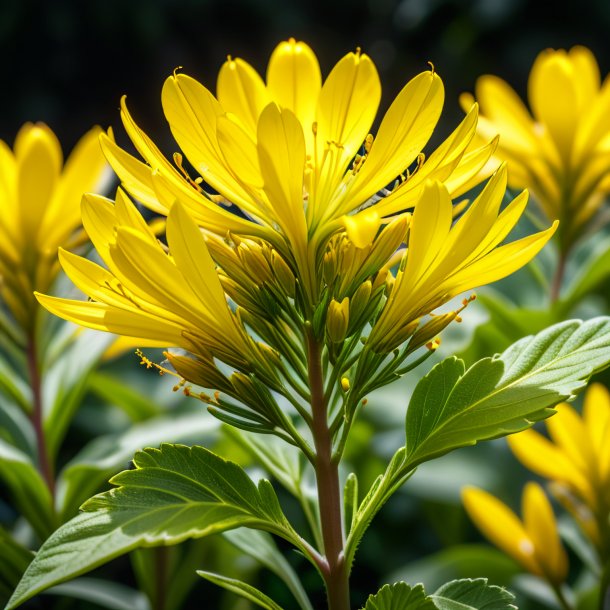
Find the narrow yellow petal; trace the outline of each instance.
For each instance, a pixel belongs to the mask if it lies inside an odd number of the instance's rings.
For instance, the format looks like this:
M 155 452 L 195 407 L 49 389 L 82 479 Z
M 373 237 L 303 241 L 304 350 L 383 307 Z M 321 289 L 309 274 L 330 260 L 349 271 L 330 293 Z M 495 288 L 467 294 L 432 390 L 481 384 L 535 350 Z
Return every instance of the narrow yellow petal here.
M 76 301 L 35 293 L 36 298 L 43 307 L 58 317 L 95 330 L 110 332 L 122 335 L 147 339 L 158 341 L 168 346 L 181 346 L 185 344 L 182 334 L 182 329 L 179 325 L 173 324 L 162 318 L 153 316 L 142 311 L 126 311 L 117 309 L 102 303 Z
M 462 490 L 462 499 L 466 510 L 472 520 L 485 537 L 507 554 L 523 565 L 530 572 L 537 575 L 543 575 L 536 559 L 533 542 L 518 518 L 506 505 L 490 494 L 480 489 L 472 487 L 467 487 Z
M 96 250 L 104 262 L 109 263 L 109 246 L 114 243 L 115 239 L 114 227 L 116 223 L 116 211 L 112 202 L 106 198 L 99 195 L 87 194 L 82 197 L 81 209 L 83 226 Z
M 459 272 L 451 280 L 452 285 L 450 295 L 456 295 L 475 287 L 490 283 L 506 277 L 532 260 L 544 246 L 555 232 L 558 225 L 557 221 L 546 230 L 507 244 L 496 249 Z
M 381 88 L 376 68 L 368 56 L 357 53 L 349 53 L 337 63 L 324 83 L 319 97 L 316 115 L 317 130 L 314 163 L 316 170 L 316 183 L 314 191 L 315 206 L 321 206 L 330 200 L 335 190 L 341 181 L 348 166 L 369 132 L 377 111 L 381 95 Z M 318 216 L 326 210 L 319 210 L 314 213 Z
M 18 190 L 21 224 L 25 240 L 33 244 L 37 242 L 38 232 L 57 183 L 62 165 L 62 155 L 60 145 L 56 137 L 50 129 L 43 125 L 35 125 L 27 124 L 18 133 L 15 145 L 15 153 L 18 165 Z
M 588 388 L 585 395 L 583 413 L 583 419 L 594 449 L 600 474 L 601 483 L 606 485 L 610 484 L 610 442 L 608 442 L 610 435 L 610 394 L 604 386 L 598 383 L 593 383 Z
M 575 82 L 575 76 L 573 66 L 565 51 L 554 51 L 548 50 L 540 54 L 533 65 L 528 83 L 528 91 L 531 106 L 537 119 L 546 126 L 558 149 L 563 158 L 568 161 L 570 157 L 570 150 L 574 137 L 574 133 L 579 116 L 579 102 Z
M 441 79 L 434 72 L 423 72 L 408 82 L 393 102 L 384 117 L 365 163 L 354 181 L 349 193 L 350 204 L 345 204 L 344 211 L 348 212 L 360 202 L 365 201 L 396 178 L 401 173 L 408 168 L 427 143 L 440 117 L 444 99 L 444 91 Z
M 567 576 L 568 565 L 566 553 L 561 544 L 553 511 L 545 493 L 539 485 L 533 482 L 528 482 L 524 489 L 522 501 L 523 505 L 522 510 L 525 529 L 533 543 L 537 560 L 548 579 L 555 584 L 561 584 Z
M 99 142 L 100 128 L 96 126 L 83 136 L 69 156 L 64 167 L 56 188 L 47 207 L 44 218 L 39 230 L 38 243 L 43 248 L 52 249 L 63 243 L 78 226 L 81 220 L 80 209 L 80 204 L 83 193 L 98 190 L 102 187 L 105 176 L 107 165 Z
M 303 126 L 307 150 L 313 155 L 313 126 L 318 98 L 321 88 L 321 74 L 317 58 L 309 46 L 302 42 L 291 39 L 279 44 L 272 53 L 267 70 L 267 89 L 272 99 L 281 107 L 291 110 Z
M 228 305 L 217 275 L 215 265 L 210 255 L 200 230 L 180 203 L 176 203 L 168 215 L 167 224 L 167 235 L 169 248 L 178 268 L 184 277 L 188 279 L 188 283 L 203 305 L 210 308 L 219 316 L 226 319 L 228 312 Z
M 549 440 L 534 430 L 529 429 L 507 437 L 508 444 L 516 458 L 531 471 L 550 480 L 563 482 L 569 485 L 582 496 L 584 492 L 587 493 L 590 486 L 587 478 L 560 449 Z
M 534 122 L 529 112 L 515 91 L 503 80 L 495 76 L 488 75 L 478 78 L 476 85 L 476 97 L 481 106 L 482 112 L 491 120 L 501 136 L 501 143 L 507 145 L 512 149 L 520 151 L 524 154 L 534 154 L 538 146 L 534 133 Z
M 256 132 L 256 127 L 260 113 L 271 102 L 271 98 L 260 76 L 248 63 L 239 58 L 233 59 L 229 58 L 222 66 L 218 76 L 217 89 L 217 97 L 224 111 L 234 113 L 242 122 L 253 136 Z
M 558 447 L 567 455 L 577 469 L 590 476 L 596 469 L 596 460 L 588 431 L 578 413 L 568 403 L 563 403 L 557 406 L 557 414 L 545 421 L 550 435 Z
M 258 155 L 261 174 L 264 182 L 264 190 L 279 224 L 290 238 L 295 249 L 306 250 L 307 229 L 304 212 L 303 189 L 303 180 L 306 156 L 305 142 L 301 125 L 295 115 L 288 109 L 281 110 L 274 104 L 270 104 L 261 114 L 258 126 Z

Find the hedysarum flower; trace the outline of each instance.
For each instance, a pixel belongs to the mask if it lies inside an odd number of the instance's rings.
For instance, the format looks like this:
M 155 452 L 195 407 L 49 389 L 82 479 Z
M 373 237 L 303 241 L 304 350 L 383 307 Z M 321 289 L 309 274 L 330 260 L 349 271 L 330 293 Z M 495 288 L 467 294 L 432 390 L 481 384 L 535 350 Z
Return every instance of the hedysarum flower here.
M 555 518 L 550 504 L 542 488 L 537 483 L 529 482 L 525 486 L 522 498 L 522 507 L 523 521 L 521 521 L 509 507 L 489 493 L 474 487 L 467 487 L 462 492 L 463 503 L 469 516 L 481 532 L 494 544 L 517 561 L 529 572 L 545 579 L 556 587 L 565 581 L 568 569 L 567 555 L 560 541 Z
M 58 271 L 57 256 L 58 247 L 70 248 L 82 241 L 80 206 L 82 193 L 100 188 L 104 171 L 107 166 L 98 141 L 100 129 L 94 128 L 82 137 L 64 165 L 61 146 L 55 135 L 46 125 L 27 123 L 18 131 L 13 152 L 4 142 L 0 141 L 0 195 L 2 210 L 0 217 L 0 302 L 5 304 L 21 327 L 29 332 L 34 321 L 37 304 L 31 292 L 48 290 Z
M 483 139 L 500 133 L 500 142 L 494 154 L 500 159 L 509 161 L 509 186 L 519 189 L 529 188 L 549 220 L 560 219 L 559 238 L 562 250 L 566 252 L 582 233 L 587 223 L 598 210 L 610 188 L 610 78 L 600 85 L 600 73 L 595 57 L 587 48 L 577 46 L 568 51 L 547 49 L 536 58 L 530 74 L 528 85 L 529 111 L 513 89 L 498 77 L 488 75 L 478 78 L 474 93 L 481 109 L 477 132 Z M 473 97 L 466 93 L 461 100 L 466 110 L 472 105 Z
M 329 236 L 346 227 L 358 246 L 371 241 L 382 223 L 416 204 L 427 179 L 442 181 L 453 198 L 474 187 L 495 146 L 495 139 L 470 153 L 465 152 L 476 130 L 477 108 L 475 104 L 458 127 L 426 160 L 422 152 L 441 114 L 444 96 L 442 81 L 434 71 L 423 72 L 407 83 L 386 112 L 375 138 L 369 133 L 378 109 L 382 90 L 376 68 L 368 56 L 357 50 L 340 60 L 323 83 L 318 62 L 309 46 L 292 39 L 277 46 L 269 61 L 266 82 L 243 60 L 229 58 L 219 71 L 216 96 L 194 79 L 178 72 L 168 78 L 162 92 L 162 106 L 176 141 L 198 176 L 192 179 L 182 165 L 182 154 L 175 154 L 173 167 L 132 119 L 123 100 L 121 114 L 126 130 L 145 162 L 141 162 L 117 146 L 110 138 L 101 138 L 108 159 L 130 194 L 155 211 L 166 215 L 176 199 L 181 201 L 202 228 L 224 236 L 228 230 L 237 235 L 262 238 L 273 245 L 295 268 L 309 304 L 316 301 L 323 280 L 315 273 Z M 244 213 L 240 217 L 225 208 L 226 203 L 237 205 Z
M 415 333 L 420 318 L 433 311 L 456 295 L 507 276 L 527 263 L 540 251 L 556 229 L 556 222 L 548 229 L 505 245 L 499 246 L 517 223 L 527 204 L 527 192 L 520 193 L 501 213 L 500 208 L 506 187 L 506 167 L 504 164 L 489 181 L 483 190 L 457 222 L 453 223 L 453 208 L 447 188 L 438 182 L 428 182 L 422 194 L 422 201 L 416 206 L 411 220 L 406 252 L 385 306 L 369 337 L 368 344 L 375 351 L 391 351 Z M 453 312 L 444 316 L 438 316 L 430 320 L 428 333 L 425 325 L 418 330 L 426 335 L 418 343 L 426 343 L 455 318 L 457 313 Z
M 507 437 L 510 447 L 517 458 L 531 471 L 550 480 L 553 484 L 552 489 L 557 497 L 573 515 L 596 544 L 600 544 L 610 553 L 610 542 L 606 539 L 610 509 L 610 444 L 608 440 L 610 432 L 610 395 L 605 387 L 598 383 L 590 385 L 586 392 L 582 416 L 566 402 L 557 406 L 557 414 L 545 421 L 550 439 L 531 429 Z

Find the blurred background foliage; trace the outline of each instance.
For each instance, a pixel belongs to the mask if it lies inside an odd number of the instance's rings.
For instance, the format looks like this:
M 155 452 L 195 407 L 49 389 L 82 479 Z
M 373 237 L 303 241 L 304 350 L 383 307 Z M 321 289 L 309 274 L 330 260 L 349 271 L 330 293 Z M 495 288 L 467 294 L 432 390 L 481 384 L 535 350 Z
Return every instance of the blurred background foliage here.
M 534 58 L 544 47 L 567 48 L 579 43 L 589 47 L 598 59 L 603 76 L 610 70 L 610 3 L 606 0 L 544 3 L 521 0 L 334 0 L 329 2 L 272 0 L 0 0 L 0 63 L 5 90 L 0 99 L 0 138 L 12 144 L 16 131 L 25 121 L 44 121 L 56 132 L 66 152 L 92 124 L 115 128 L 119 141 L 124 141 L 118 110 L 120 97 L 127 93 L 131 112 L 150 135 L 170 154 L 174 146 L 163 117 L 160 101 L 161 84 L 177 65 L 213 89 L 215 76 L 227 54 L 242 57 L 263 73 L 269 56 L 277 42 L 290 36 L 307 41 L 317 53 L 324 73 L 346 52 L 360 46 L 377 64 L 384 89 L 384 108 L 406 82 L 432 62 L 446 85 L 446 105 L 436 138 L 447 135 L 463 114 L 457 102 L 460 92 L 472 90 L 477 77 L 488 72 L 503 77 L 525 98 L 527 77 Z M 423 467 L 381 513 L 363 543 L 353 576 L 354 604 L 362 603 L 381 583 L 404 579 L 412 583 L 423 580 L 429 590 L 454 577 L 487 576 L 496 584 L 515 586 L 514 576 L 521 571 L 513 561 L 481 540 L 460 506 L 459 491 L 463 484 L 477 484 L 516 506 L 524 480 L 531 478 L 510 454 L 503 440 L 456 452 Z M 360 474 L 362 489 L 366 489 L 402 438 L 406 406 L 413 381 L 432 366 L 427 362 L 424 370 L 373 396 L 350 442 L 348 460 Z M 100 435 L 120 434 L 133 419 L 111 406 L 100 382 L 96 392 L 91 392 L 72 423 L 60 460 L 67 463 L 80 447 Z M 109 365 L 101 375 L 114 375 L 130 382 L 139 397 L 159 405 L 158 412 L 200 408 L 170 391 L 152 372 L 138 366 L 137 357 L 129 354 Z M 465 312 L 463 325 L 448 330 L 442 354 L 465 351 L 476 325 L 485 320 L 485 310 L 476 303 Z M 526 271 L 498 287 L 505 295 L 514 295 L 517 286 L 522 307 L 540 303 L 540 294 Z M 253 570 L 254 563 L 235 563 L 235 556 L 210 545 L 194 555 L 203 570 L 219 564 L 219 555 L 243 571 Z M 258 585 L 282 603 L 281 582 L 263 571 Z M 606 281 L 585 314 L 608 310 Z M 57 608 L 96 608 L 101 606 L 60 597 Z M 540 603 L 519 596 L 519 607 L 545 607 L 544 590 L 539 590 Z M 190 602 L 210 594 L 211 586 L 199 581 Z M 486 349 L 484 341 L 463 354 L 470 363 Z M 313 571 L 303 579 L 311 583 L 321 603 L 324 595 Z M 249 460 L 225 439 L 222 453 Z M 125 560 L 115 572 L 116 578 L 132 585 L 132 576 L 124 576 Z M 294 553 L 289 559 L 300 571 L 309 569 Z M 567 277 L 579 276 L 576 256 Z M 520 591 L 532 590 L 532 581 L 521 580 Z M 231 598 L 222 607 L 238 609 Z

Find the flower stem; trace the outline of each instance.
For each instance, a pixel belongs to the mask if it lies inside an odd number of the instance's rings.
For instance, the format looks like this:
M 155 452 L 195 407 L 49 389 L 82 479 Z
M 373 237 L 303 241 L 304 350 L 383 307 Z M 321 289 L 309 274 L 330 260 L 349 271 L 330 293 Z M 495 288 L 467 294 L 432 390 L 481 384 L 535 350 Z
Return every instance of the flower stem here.
M 33 402 L 33 409 L 31 415 L 31 421 L 34 428 L 37 446 L 38 458 L 40 471 L 46 483 L 52 498 L 54 498 L 55 492 L 55 482 L 53 470 L 49 455 L 44 431 L 43 418 L 42 386 L 36 346 L 36 341 L 33 335 L 28 338 L 27 353 L 27 359 Z
M 332 458 L 332 435 L 328 425 L 327 403 L 324 391 L 324 377 L 322 369 L 322 346 L 309 331 L 307 337 L 309 379 L 313 420 L 312 429 L 316 453 L 315 464 L 322 535 L 327 568 L 324 575 L 328 598 L 328 610 L 349 610 L 350 606 L 349 580 L 344 559 L 344 536 L 341 509 L 341 492 L 339 480 L 338 461 Z
M 167 591 L 168 566 L 169 552 L 169 548 L 165 546 L 161 546 L 153 549 L 154 555 L 155 589 L 154 593 L 153 608 L 155 610 L 165 610 L 166 605 Z

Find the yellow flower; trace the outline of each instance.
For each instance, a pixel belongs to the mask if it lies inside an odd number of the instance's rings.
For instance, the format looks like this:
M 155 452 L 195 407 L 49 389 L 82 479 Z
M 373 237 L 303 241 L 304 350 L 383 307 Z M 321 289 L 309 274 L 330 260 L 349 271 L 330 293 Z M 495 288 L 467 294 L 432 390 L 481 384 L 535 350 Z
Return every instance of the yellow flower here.
M 559 585 L 566 579 L 568 568 L 567 556 L 559 538 L 556 521 L 550 504 L 542 488 L 536 483 L 530 482 L 525 485 L 522 500 L 523 522 L 506 505 L 489 493 L 474 487 L 467 487 L 462 492 L 463 503 L 469 516 L 481 532 L 494 544 L 517 561 L 528 571 L 547 580 L 555 586 Z
M 453 198 L 474 186 L 495 145 L 495 139 L 470 153 L 465 152 L 475 132 L 478 108 L 474 105 L 458 128 L 426 159 L 420 150 L 426 145 L 439 118 L 444 100 L 442 80 L 432 71 L 421 73 L 406 84 L 382 119 L 375 139 L 370 133 L 382 94 L 377 70 L 369 57 L 358 50 L 340 60 L 323 83 L 318 62 L 310 47 L 292 39 L 277 46 L 270 59 L 265 82 L 245 60 L 229 58 L 219 71 L 216 96 L 194 79 L 181 73 L 169 77 L 163 87 L 162 102 L 173 136 L 198 176 L 193 180 L 182 166 L 182 154 L 173 155 L 176 166 L 169 163 L 131 117 L 123 99 L 121 115 L 127 132 L 145 162 L 137 160 L 105 136 L 101 141 L 108 159 L 129 193 L 157 213 L 166 214 L 176 200 L 180 200 L 201 226 L 224 237 L 228 230 L 237 235 L 262 238 L 275 247 L 297 272 L 309 306 L 315 303 L 322 285 L 317 264 L 331 235 L 345 228 L 359 248 L 372 241 L 380 225 L 417 203 L 426 180 L 442 180 Z M 244 214 L 236 215 L 224 205 L 235 204 Z
M 506 188 L 506 167 L 504 164 L 489 181 L 483 190 L 457 222 L 452 225 L 452 206 L 449 193 L 441 183 L 428 183 L 422 194 L 422 201 L 416 207 L 411 221 L 406 253 L 385 306 L 369 337 L 368 344 L 374 351 L 391 351 L 415 332 L 419 319 L 460 293 L 505 277 L 530 261 L 540 250 L 555 231 L 557 222 L 546 230 L 498 247 L 519 220 L 527 203 L 527 192 L 521 193 L 500 213 L 500 207 Z M 443 316 L 437 316 L 430 321 L 428 334 L 425 326 L 419 329 L 426 335 L 418 338 L 418 344 L 423 345 L 456 317 L 457 311 Z
M 100 129 L 95 127 L 81 139 L 64 165 L 59 140 L 45 124 L 27 124 L 23 126 L 17 135 L 13 152 L 4 142 L 0 141 L 0 196 L 3 212 L 0 216 L 0 300 L 6 305 L 22 328 L 30 332 L 34 323 L 37 304 L 32 294 L 34 290 L 47 291 L 58 271 L 57 258 L 57 247 L 71 248 L 82 241 L 80 206 L 82 192 L 99 189 L 106 164 L 98 140 Z
M 168 217 L 166 230 L 169 252 L 165 250 L 130 200 L 119 189 L 115 204 L 100 196 L 85 195 L 82 206 L 83 224 L 97 251 L 108 269 L 62 249 L 58 253 L 64 271 L 77 287 L 93 300 L 85 302 L 36 294 L 41 304 L 56 315 L 90 328 L 155 342 L 160 346 L 179 346 L 208 361 L 213 355 L 239 368 L 247 361 L 265 359 L 245 332 L 229 307 L 225 295 L 201 232 L 180 203 L 173 206 Z
M 509 186 L 516 188 L 530 188 L 549 220 L 560 219 L 559 237 L 562 249 L 565 253 L 581 234 L 586 224 L 599 208 L 610 188 L 610 79 L 606 79 L 601 87 L 599 69 L 594 56 L 588 49 L 578 46 L 568 51 L 547 49 L 537 57 L 531 71 L 528 84 L 528 95 L 531 114 L 515 92 L 506 82 L 494 76 L 487 75 L 478 79 L 475 90 L 477 100 L 482 108 L 477 133 L 484 138 L 499 133 L 501 138 L 495 154 L 500 159 L 509 161 Z M 462 99 L 465 110 L 471 106 L 474 97 L 466 93 Z
M 588 535 L 597 543 L 603 542 L 601 532 L 607 532 L 610 509 L 610 444 L 608 440 L 610 433 L 610 394 L 601 384 L 592 384 L 586 392 L 582 416 L 566 402 L 557 406 L 557 414 L 545 421 L 550 439 L 531 429 L 508 437 L 509 445 L 516 457 L 533 472 L 555 483 L 553 489 L 559 499 L 573 514 Z

